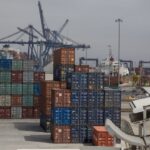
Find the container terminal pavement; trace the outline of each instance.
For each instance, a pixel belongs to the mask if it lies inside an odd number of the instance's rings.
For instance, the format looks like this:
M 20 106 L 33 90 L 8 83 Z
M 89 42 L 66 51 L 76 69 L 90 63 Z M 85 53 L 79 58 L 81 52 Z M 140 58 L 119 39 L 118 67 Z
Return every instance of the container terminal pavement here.
M 50 143 L 50 133 L 43 132 L 42 128 L 39 125 L 39 120 L 37 119 L 23 119 L 25 120 L 19 119 L 13 119 L 3 120 L 4 119 L 0 120 L 0 150 L 8 150 L 27 149 L 33 149 L 37 150 L 48 149 L 46 150 L 55 149 L 71 149 L 90 150 L 114 150 L 119 150 L 115 148 L 114 148 L 94 146 L 81 144 L 58 144 Z

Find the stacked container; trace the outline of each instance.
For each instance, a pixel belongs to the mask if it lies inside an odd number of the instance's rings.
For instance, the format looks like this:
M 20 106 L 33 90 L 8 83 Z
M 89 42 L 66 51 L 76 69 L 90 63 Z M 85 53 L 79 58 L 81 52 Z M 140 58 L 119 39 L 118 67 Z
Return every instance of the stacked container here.
M 52 133 L 51 134 L 51 138 L 54 143 L 70 143 L 71 141 L 70 131 L 71 119 L 71 110 L 70 106 L 71 102 L 71 94 L 70 90 L 66 89 L 53 89 L 52 92 L 52 122 L 51 129 Z
M 55 50 L 54 53 L 54 65 L 53 69 L 54 79 L 56 81 L 66 81 L 67 72 L 68 73 L 74 72 L 75 56 L 75 49 L 73 48 L 60 48 L 62 49 Z
M 32 60 L 16 60 L 4 59 L 0 59 L 0 109 L 1 113 L 0 118 L 12 118 L 16 119 L 25 118 L 39 118 L 39 110 L 34 102 L 34 98 L 36 95 L 37 99 L 36 97 L 35 99 L 39 101 L 39 99 L 41 92 L 40 85 L 39 83 L 41 80 L 34 77 L 34 74 L 42 74 L 41 71 L 37 73 L 33 72 L 33 65 L 34 65 Z M 43 81 L 45 78 L 45 74 L 43 73 Z
M 71 119 L 72 128 L 71 126 L 71 138 L 73 143 L 77 143 L 90 142 L 92 141 L 92 126 L 95 125 L 103 125 L 104 123 L 104 89 L 103 91 L 104 83 L 104 75 L 100 73 L 90 73 L 76 72 L 68 75 L 68 81 L 67 79 L 68 86 L 71 90 L 71 104 L 72 108 Z
M 58 89 L 62 88 L 62 89 L 66 88 L 66 84 L 65 82 L 53 81 L 44 81 L 42 82 L 41 83 L 42 90 L 41 93 L 42 93 L 41 96 L 40 111 L 41 112 L 40 117 L 40 124 L 42 128 L 46 131 L 50 131 L 50 127 L 51 113 L 51 90 L 54 88 L 58 88 Z
M 99 146 L 113 146 L 114 145 L 114 141 L 113 138 L 108 132 L 104 126 L 94 126 L 93 128 L 93 132 L 92 141 L 94 145 Z
M 119 89 L 115 89 L 105 88 L 105 111 L 104 115 L 105 119 L 108 118 L 112 120 L 118 127 L 120 127 L 121 119 L 121 91 Z
M 9 59 L 0 59 L 0 118 L 4 119 L 7 118 L 5 119 L 11 118 L 11 95 L 10 97 L 11 93 L 11 77 L 12 61 Z

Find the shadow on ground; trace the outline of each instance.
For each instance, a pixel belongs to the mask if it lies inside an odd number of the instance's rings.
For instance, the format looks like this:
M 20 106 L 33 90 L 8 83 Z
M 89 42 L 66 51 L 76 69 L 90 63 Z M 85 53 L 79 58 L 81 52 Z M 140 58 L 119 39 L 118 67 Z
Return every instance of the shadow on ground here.
M 24 138 L 26 141 L 35 142 L 49 143 L 51 143 L 50 136 L 51 135 L 31 135 L 29 136 L 24 136 Z
M 15 122 L 14 124 L 15 128 L 19 129 L 17 130 L 27 131 L 40 132 L 44 132 L 44 130 L 40 127 L 39 123 L 35 123 L 31 122 L 32 123 L 26 122 Z

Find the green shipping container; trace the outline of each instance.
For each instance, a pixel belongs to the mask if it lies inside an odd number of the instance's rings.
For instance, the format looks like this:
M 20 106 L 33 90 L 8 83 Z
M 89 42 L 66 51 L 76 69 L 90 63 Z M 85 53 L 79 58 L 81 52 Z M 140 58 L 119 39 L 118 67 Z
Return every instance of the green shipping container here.
M 11 81 L 11 72 L 9 71 L 4 71 L 0 72 L 0 82 L 3 83 L 10 83 Z
M 0 84 L 0 95 L 10 95 L 11 93 L 11 84 L 5 83 L 6 84 L 2 83 L 4 84 Z
M 33 84 L 31 83 L 24 83 L 23 86 L 23 95 L 33 95 Z
M 33 96 L 32 96 L 26 95 L 28 96 L 23 96 L 23 106 L 33 106 Z
M 12 60 L 12 70 L 15 71 L 22 71 L 23 69 L 23 61 L 21 60 Z
M 22 91 L 23 93 L 22 88 L 22 84 L 12 84 L 11 91 L 12 95 L 22 95 Z

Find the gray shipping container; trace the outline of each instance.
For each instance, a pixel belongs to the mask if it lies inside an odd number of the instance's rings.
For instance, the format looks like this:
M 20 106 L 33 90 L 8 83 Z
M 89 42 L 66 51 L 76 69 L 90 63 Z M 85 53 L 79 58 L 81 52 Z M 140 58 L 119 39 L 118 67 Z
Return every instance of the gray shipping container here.
M 11 107 L 11 118 L 14 119 L 21 119 L 22 117 L 22 107 Z
M 11 96 L 7 95 L 9 96 L 4 95 L 0 95 L 0 106 L 11 106 Z
M 33 71 L 33 64 L 34 64 L 32 60 L 23 60 L 23 70 L 26 71 Z
M 23 74 L 23 80 L 24 84 L 26 82 L 33 82 L 34 80 L 34 76 L 32 71 L 24 71 Z

